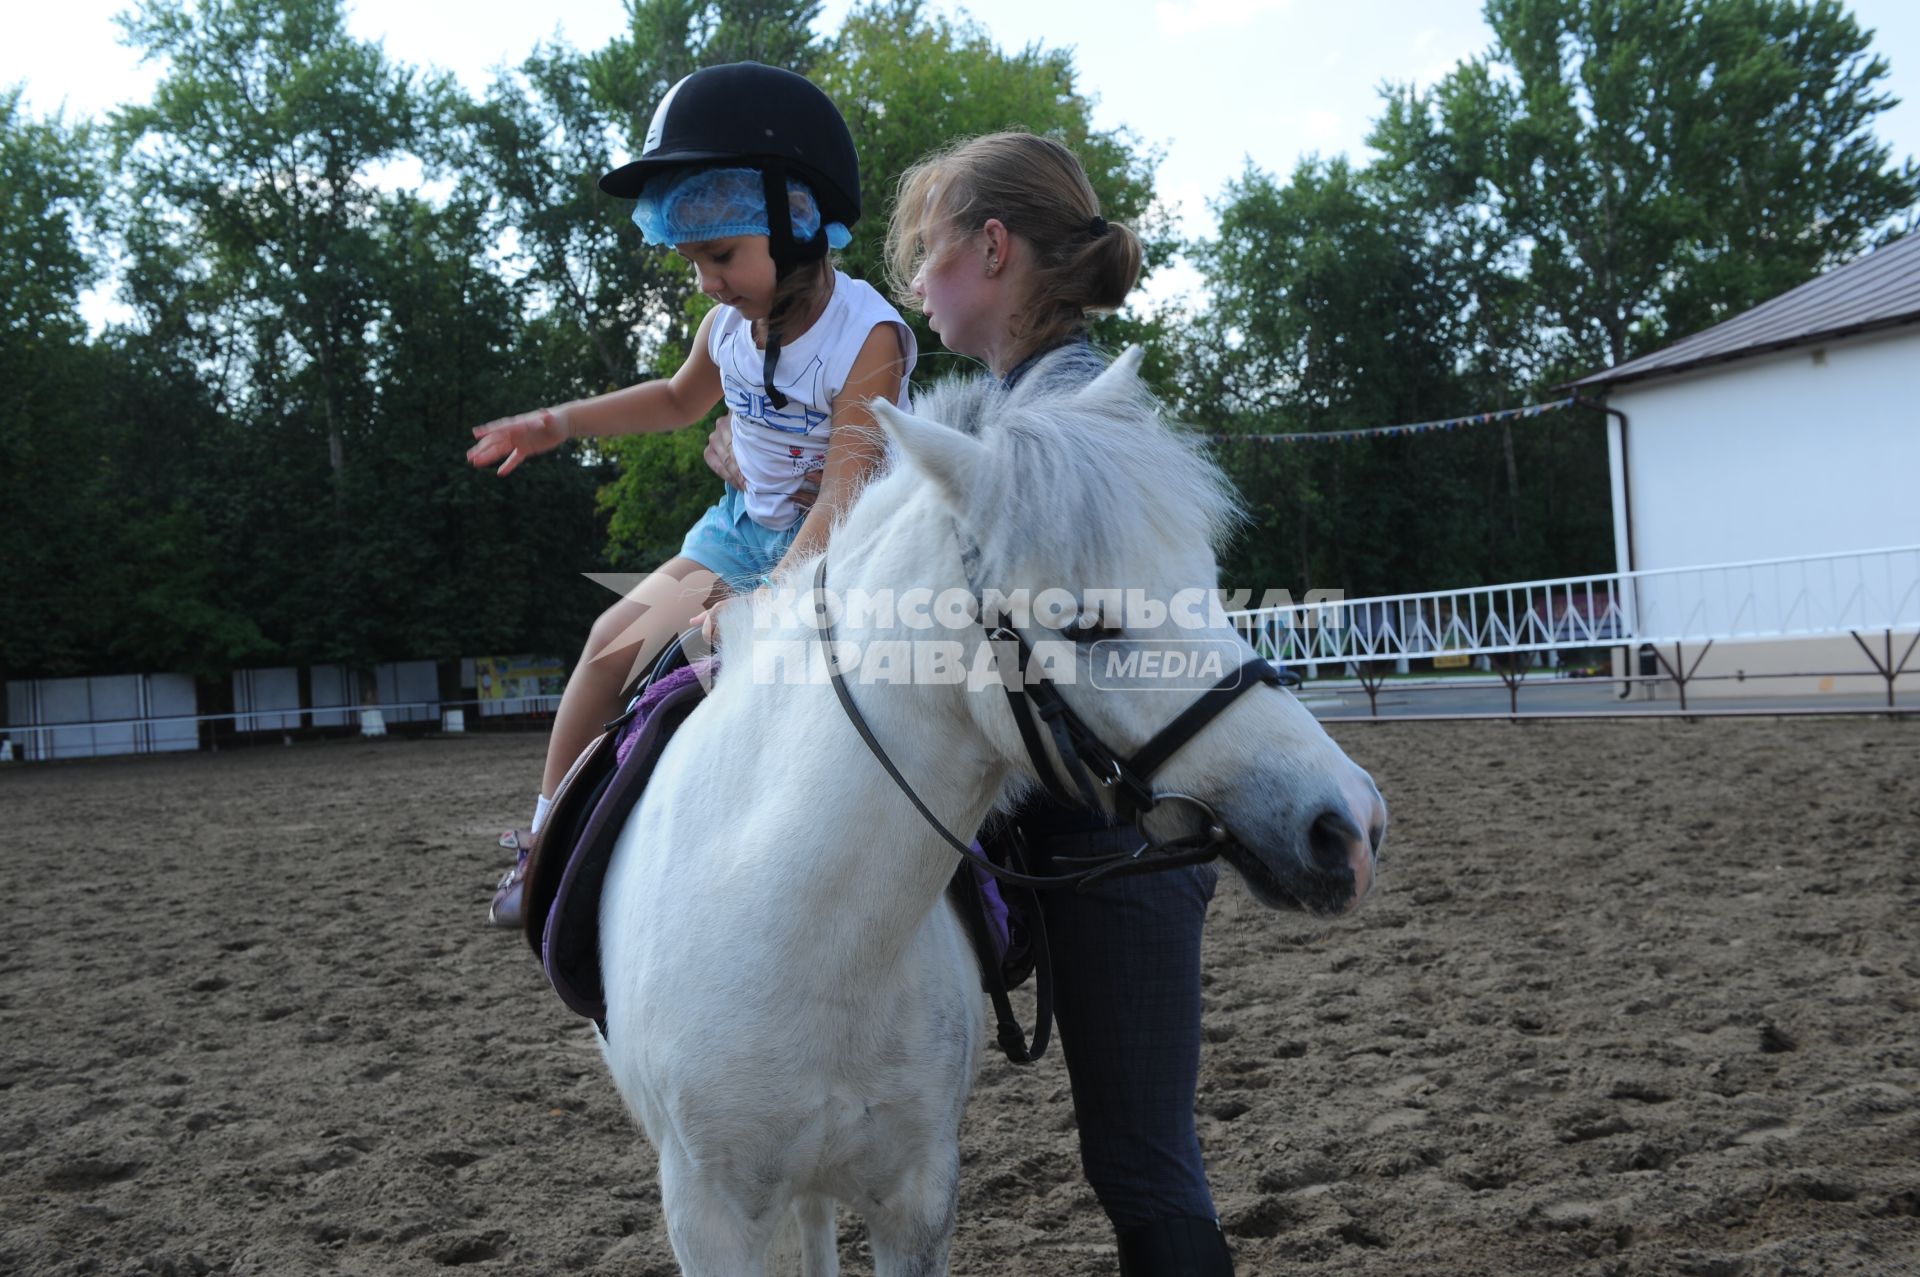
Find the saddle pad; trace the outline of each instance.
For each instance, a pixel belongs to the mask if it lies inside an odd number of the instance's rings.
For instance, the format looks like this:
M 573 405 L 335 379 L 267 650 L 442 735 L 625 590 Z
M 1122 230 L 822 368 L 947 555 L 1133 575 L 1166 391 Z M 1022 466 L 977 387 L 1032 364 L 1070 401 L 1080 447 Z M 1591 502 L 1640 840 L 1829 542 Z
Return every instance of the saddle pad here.
M 679 650 L 677 646 L 668 649 L 640 684 L 622 699 L 628 708 L 582 750 L 553 794 L 546 818 L 534 840 L 523 874 L 523 934 L 537 962 L 543 960 L 546 924 L 568 864 L 598 806 L 654 707 L 669 693 L 686 682 L 686 675 L 674 676 L 685 664 L 666 664 Z
M 1025 910 L 1038 910 L 1038 901 L 1029 890 L 1024 909 L 1006 896 L 998 880 L 971 859 L 959 865 L 946 890 L 950 900 L 965 922 L 977 907 L 985 924 L 983 931 L 967 926 L 976 958 L 981 967 L 983 987 L 993 988 L 988 972 L 996 968 L 1006 989 L 1018 988 L 1031 975 L 1035 964 L 1030 923 Z M 976 840 L 972 845 L 973 856 L 985 859 L 993 856 L 997 863 L 1005 864 L 1004 853 L 995 854 Z
M 541 959 L 551 986 L 571 1010 L 599 1022 L 605 1019 L 605 1000 L 599 953 L 599 906 L 603 884 L 615 842 L 672 735 L 706 696 L 699 669 L 685 666 L 651 685 L 615 742 L 615 763 L 599 786 L 568 852 L 541 930 Z

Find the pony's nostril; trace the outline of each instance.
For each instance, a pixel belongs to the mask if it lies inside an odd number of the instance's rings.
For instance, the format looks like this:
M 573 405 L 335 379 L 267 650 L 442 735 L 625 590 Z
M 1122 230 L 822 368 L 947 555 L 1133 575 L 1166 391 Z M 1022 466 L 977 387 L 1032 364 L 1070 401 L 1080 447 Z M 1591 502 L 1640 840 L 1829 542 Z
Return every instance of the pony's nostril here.
M 1349 816 L 1340 810 L 1330 808 L 1322 812 L 1314 821 L 1309 831 L 1308 840 L 1315 866 L 1324 872 L 1334 872 L 1349 866 L 1351 849 L 1361 841 L 1361 834 Z
M 1377 823 L 1369 830 L 1368 839 L 1370 850 L 1377 855 L 1384 839 L 1385 831 L 1385 823 Z

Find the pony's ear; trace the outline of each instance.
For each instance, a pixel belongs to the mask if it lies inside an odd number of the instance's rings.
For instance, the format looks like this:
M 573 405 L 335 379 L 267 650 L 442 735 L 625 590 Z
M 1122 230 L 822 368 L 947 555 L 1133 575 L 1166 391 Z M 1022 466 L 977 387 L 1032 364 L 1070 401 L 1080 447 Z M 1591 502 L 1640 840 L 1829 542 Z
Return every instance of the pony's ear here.
M 1078 393 L 1078 397 L 1093 397 L 1113 392 L 1124 381 L 1138 380 L 1138 371 L 1144 359 L 1144 348 L 1137 344 L 1127 348 L 1119 357 L 1096 378 Z
M 973 438 L 941 424 L 917 417 L 878 397 L 870 403 L 876 418 L 910 463 L 933 478 L 948 502 L 958 511 L 964 511 L 981 490 L 990 455 L 986 447 Z

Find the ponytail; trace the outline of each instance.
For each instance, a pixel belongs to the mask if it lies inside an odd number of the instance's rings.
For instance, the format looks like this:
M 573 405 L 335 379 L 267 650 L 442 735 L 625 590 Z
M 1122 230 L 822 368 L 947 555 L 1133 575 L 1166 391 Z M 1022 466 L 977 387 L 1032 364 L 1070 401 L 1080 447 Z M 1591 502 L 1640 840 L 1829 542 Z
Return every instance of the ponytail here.
M 915 165 L 902 178 L 887 243 L 888 264 L 898 299 L 907 306 L 917 303 L 911 286 L 929 251 L 929 240 L 942 231 L 960 236 L 975 234 L 989 219 L 997 219 L 1029 246 L 1033 261 L 1030 292 L 1012 335 L 1027 352 L 1047 349 L 1085 330 L 1089 317 L 1119 310 L 1138 280 L 1143 260 L 1139 239 L 1127 225 L 1106 220 L 1079 160 L 1060 142 L 1028 133 L 1006 132 L 965 140 Z

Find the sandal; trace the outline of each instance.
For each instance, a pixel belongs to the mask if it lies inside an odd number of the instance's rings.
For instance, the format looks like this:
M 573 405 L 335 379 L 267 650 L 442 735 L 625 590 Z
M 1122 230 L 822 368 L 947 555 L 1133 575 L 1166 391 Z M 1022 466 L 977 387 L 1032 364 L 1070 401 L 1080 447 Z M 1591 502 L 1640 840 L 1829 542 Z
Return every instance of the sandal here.
M 490 925 L 502 928 L 520 928 L 523 924 L 523 892 L 525 875 L 533 840 L 531 836 L 520 831 L 510 830 L 500 835 L 499 846 L 517 853 L 515 862 L 498 881 L 490 906 L 488 917 Z

